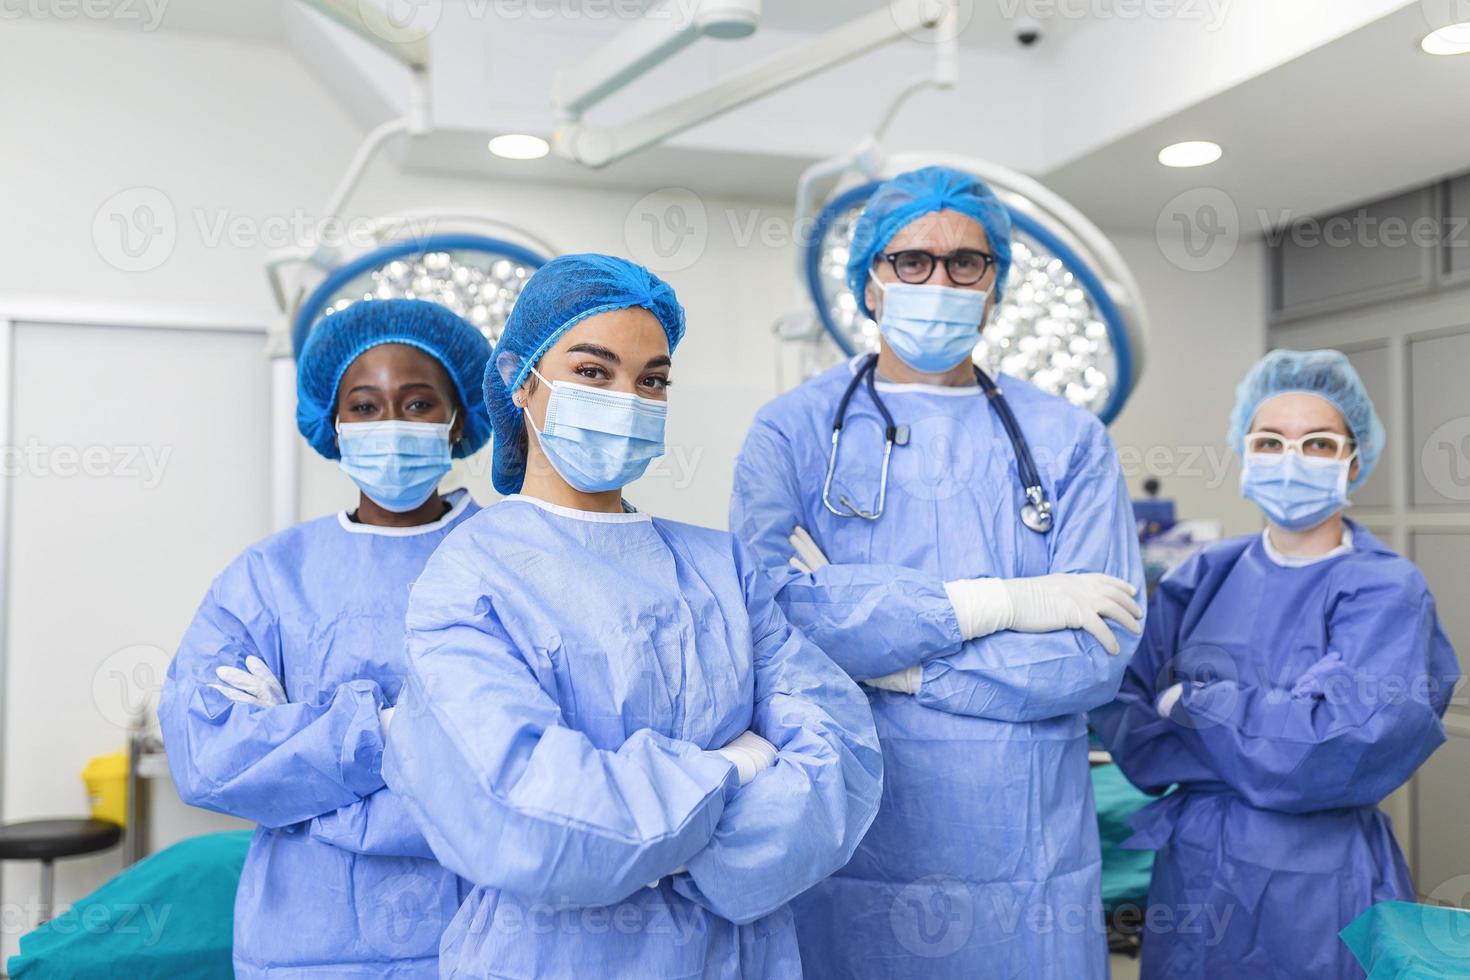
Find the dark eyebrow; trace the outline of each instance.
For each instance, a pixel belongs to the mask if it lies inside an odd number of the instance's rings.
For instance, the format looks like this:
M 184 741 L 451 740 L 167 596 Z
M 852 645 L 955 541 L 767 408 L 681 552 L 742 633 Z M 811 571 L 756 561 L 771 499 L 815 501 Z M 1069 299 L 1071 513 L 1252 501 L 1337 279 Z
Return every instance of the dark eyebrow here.
M 580 343 L 568 349 L 567 354 L 584 353 L 592 355 L 615 364 L 621 364 L 620 357 L 610 349 L 591 343 Z
M 667 355 L 659 355 L 649 360 L 645 366 L 645 370 L 672 366 L 671 358 Z
M 359 384 L 348 390 L 348 395 L 359 391 L 366 391 L 377 392 L 381 390 L 376 385 L 368 384 Z
M 435 392 L 435 386 L 426 382 L 408 382 L 399 387 L 399 391 L 404 391 L 421 388 L 428 389 Z

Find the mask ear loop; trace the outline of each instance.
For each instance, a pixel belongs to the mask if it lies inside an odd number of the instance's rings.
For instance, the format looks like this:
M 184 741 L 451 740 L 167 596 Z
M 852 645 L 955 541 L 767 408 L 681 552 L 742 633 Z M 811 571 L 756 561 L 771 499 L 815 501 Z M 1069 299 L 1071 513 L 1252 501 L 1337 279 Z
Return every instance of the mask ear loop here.
M 1350 475 L 1354 461 L 1361 461 L 1360 453 L 1355 441 L 1353 444 L 1353 450 L 1349 455 L 1343 459 L 1344 465 L 1342 469 L 1341 484 L 1339 488 L 1340 494 L 1344 499 L 1347 497 L 1349 486 L 1351 482 Z
M 522 413 L 524 422 L 527 428 L 535 433 L 539 446 L 541 439 L 541 432 L 536 426 L 529 412 L 529 392 L 526 396 L 526 404 L 517 406 Z M 530 368 L 530 373 L 550 389 L 554 391 L 554 386 L 537 371 L 533 364 Z

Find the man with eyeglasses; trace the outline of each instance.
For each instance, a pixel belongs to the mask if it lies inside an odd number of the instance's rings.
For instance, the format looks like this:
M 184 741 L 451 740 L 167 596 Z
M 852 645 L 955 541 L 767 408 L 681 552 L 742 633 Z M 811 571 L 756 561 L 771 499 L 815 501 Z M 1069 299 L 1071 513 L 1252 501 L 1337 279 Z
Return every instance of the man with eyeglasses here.
M 880 814 L 850 864 L 794 902 L 804 973 L 812 977 L 1033 977 L 1104 978 L 1109 973 L 1100 897 L 1100 859 L 1083 712 L 1112 700 L 1140 631 L 1142 574 L 1133 519 L 1115 451 L 1097 417 L 1016 378 L 980 376 L 972 359 L 983 326 L 1007 288 L 1011 252 L 1009 212 L 981 180 L 951 168 L 931 167 L 898 175 L 874 191 L 855 229 L 847 276 L 858 308 L 878 321 L 878 351 L 838 365 L 762 408 L 738 459 L 730 524 L 777 579 L 779 599 L 790 619 L 867 689 L 884 751 L 884 794 Z

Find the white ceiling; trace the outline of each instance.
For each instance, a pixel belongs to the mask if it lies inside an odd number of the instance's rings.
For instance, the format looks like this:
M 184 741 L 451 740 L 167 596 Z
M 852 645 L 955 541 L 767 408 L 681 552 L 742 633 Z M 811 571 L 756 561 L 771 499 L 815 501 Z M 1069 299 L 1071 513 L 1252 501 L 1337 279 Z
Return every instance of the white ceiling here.
M 1305 217 L 1368 201 L 1470 169 L 1470 56 L 1431 57 L 1418 50 L 1427 26 L 1418 4 L 1413 4 L 1301 56 L 1108 143 L 1039 177 L 1105 226 L 1152 230 L 1166 204 L 1181 194 L 1205 188 L 1222 190 L 1238 211 L 1241 235 L 1285 224 L 1288 217 Z M 1156 164 L 1159 148 L 1184 139 L 1211 139 L 1225 147 L 1223 159 L 1205 168 L 1174 170 Z
M 161 12 L 156 29 L 179 33 L 246 40 L 279 41 L 284 37 L 285 10 L 299 0 L 139 0 L 135 5 L 141 15 L 150 2 Z M 914 3 L 920 0 L 764 0 L 762 12 L 762 28 L 813 33 L 827 30 L 861 15 L 899 3 Z M 627 12 L 650 6 L 653 0 L 390 0 L 394 3 L 451 4 L 488 10 L 501 1 L 507 11 L 546 11 L 570 20 L 581 17 L 582 22 L 610 32 L 626 22 Z M 1008 47 L 1015 44 L 1007 11 L 1023 7 L 1023 0 L 961 0 L 962 43 L 968 46 Z M 1047 40 L 1075 30 L 1084 20 L 1074 17 L 1052 17 L 1048 19 Z M 36 4 L 17 5 L 17 15 L 34 17 L 43 12 Z M 110 18 L 100 22 L 128 28 L 127 18 Z M 387 7 L 389 0 L 375 0 L 379 5 Z M 608 10 L 617 11 L 617 16 L 605 16 Z
M 1199 16 L 1132 20 L 1117 15 L 1136 0 L 962 0 L 966 29 L 957 91 L 919 95 L 902 112 L 887 141 L 895 150 L 930 149 L 977 155 L 1037 175 L 1106 227 L 1151 230 L 1168 202 L 1191 189 L 1218 188 L 1237 209 L 1242 232 L 1386 194 L 1470 167 L 1470 57 L 1432 59 L 1417 50 L 1433 0 L 1171 0 Z M 534 180 L 643 187 L 679 185 L 722 195 L 790 199 L 799 170 L 812 160 L 843 150 L 872 129 L 888 95 L 932 63 L 932 45 L 895 45 L 682 134 L 667 144 L 596 173 L 560 160 L 508 164 L 482 151 L 486 136 L 505 131 L 551 132 L 550 78 L 626 20 L 575 16 L 579 4 L 626 11 L 629 0 L 417 0 L 443 6 L 442 29 L 431 36 L 437 134 L 416 141 L 399 159 L 417 171 L 524 176 Z M 408 93 L 401 69 L 366 43 L 304 9 L 301 0 L 139 0 L 160 10 L 159 31 L 286 45 L 365 128 L 401 112 Z M 601 108 L 598 120 L 623 118 L 872 10 L 915 0 L 766 0 L 762 28 L 751 40 L 698 44 Z M 1184 138 L 1213 138 L 1226 148 L 1219 164 L 1172 172 L 1154 160 L 1160 146 Z M 1024 51 L 1013 41 L 1015 12 L 1049 6 L 1078 14 L 1050 18 L 1042 44 Z M 497 3 L 573 14 L 532 23 L 494 18 Z

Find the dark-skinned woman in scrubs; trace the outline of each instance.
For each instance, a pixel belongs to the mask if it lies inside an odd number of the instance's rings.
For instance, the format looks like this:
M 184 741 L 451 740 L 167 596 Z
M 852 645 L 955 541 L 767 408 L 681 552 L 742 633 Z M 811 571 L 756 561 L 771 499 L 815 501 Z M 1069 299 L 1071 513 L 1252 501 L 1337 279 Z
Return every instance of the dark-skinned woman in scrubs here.
M 248 548 L 213 583 L 181 643 L 164 688 L 160 711 L 172 775 L 185 801 L 257 823 L 235 902 L 234 966 L 237 977 L 437 977 L 439 937 L 467 892 L 459 878 L 439 865 L 397 796 L 384 785 L 380 766 L 403 671 L 403 620 L 410 586 L 440 541 L 478 508 L 464 489 L 441 495 L 438 488 L 454 456 L 467 456 L 485 444 L 491 427 L 477 389 L 490 349 L 479 330 L 441 306 L 414 300 L 362 301 L 321 321 L 303 346 L 298 362 L 298 426 L 314 450 L 339 464 L 361 490 L 356 508 L 297 525 Z

